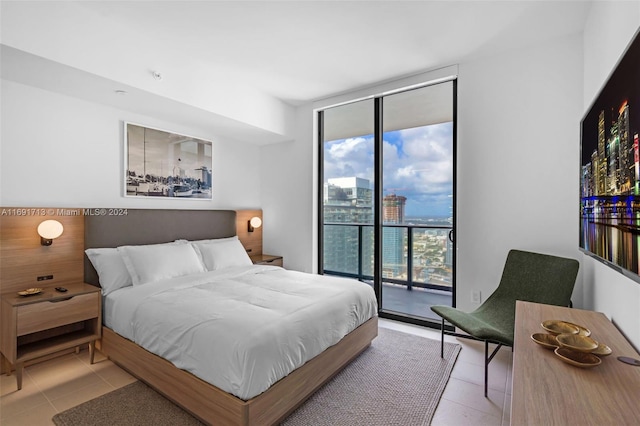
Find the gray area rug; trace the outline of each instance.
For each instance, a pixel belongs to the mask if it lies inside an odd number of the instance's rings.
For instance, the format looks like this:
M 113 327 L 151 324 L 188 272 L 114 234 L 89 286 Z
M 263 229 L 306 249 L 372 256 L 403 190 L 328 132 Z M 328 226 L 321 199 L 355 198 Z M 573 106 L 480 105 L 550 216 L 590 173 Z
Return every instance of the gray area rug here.
M 283 422 L 282 426 L 359 425 L 375 426 L 380 425 L 417 426 L 430 424 L 460 350 L 460 345 L 445 343 L 444 359 L 440 359 L 440 342 L 380 327 L 379 335 L 368 349 L 295 411 Z M 199 421 L 142 383 L 136 382 L 56 415 L 52 419 L 57 426 L 117 426 L 202 425 Z
M 52 419 L 57 426 L 156 426 L 164 425 L 199 426 L 204 424 L 141 382 L 138 381 L 57 414 Z

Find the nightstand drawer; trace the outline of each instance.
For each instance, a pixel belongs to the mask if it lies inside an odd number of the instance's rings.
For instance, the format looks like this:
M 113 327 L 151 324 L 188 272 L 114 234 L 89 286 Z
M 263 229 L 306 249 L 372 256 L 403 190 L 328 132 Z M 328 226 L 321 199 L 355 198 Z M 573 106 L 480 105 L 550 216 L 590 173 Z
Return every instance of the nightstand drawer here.
M 68 298 L 25 305 L 17 307 L 17 336 L 28 334 L 96 317 L 96 312 L 99 306 L 99 293 L 95 292 L 93 293 L 77 295 Z

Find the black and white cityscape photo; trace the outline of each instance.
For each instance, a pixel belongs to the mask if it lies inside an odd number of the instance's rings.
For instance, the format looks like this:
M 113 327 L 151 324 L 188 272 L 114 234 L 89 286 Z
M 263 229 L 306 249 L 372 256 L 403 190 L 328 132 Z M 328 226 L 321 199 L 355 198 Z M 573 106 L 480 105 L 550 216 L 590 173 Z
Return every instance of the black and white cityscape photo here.
M 125 195 L 135 197 L 162 197 L 212 200 L 212 142 L 125 122 Z

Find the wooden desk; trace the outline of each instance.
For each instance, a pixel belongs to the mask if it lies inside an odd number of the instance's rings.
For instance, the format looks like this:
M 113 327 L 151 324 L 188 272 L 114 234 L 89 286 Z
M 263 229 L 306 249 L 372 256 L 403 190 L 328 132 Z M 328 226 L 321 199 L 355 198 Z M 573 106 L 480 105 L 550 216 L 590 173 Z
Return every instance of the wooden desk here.
M 640 425 L 640 367 L 626 364 L 617 360 L 617 356 L 628 356 L 640 360 L 640 356 L 604 314 L 596 312 L 518 301 L 516 305 L 511 412 L 511 425 Z M 608 345 L 613 351 L 611 355 L 602 358 L 602 364 L 593 368 L 583 369 L 568 364 L 560 360 L 551 350 L 545 349 L 530 339 L 531 334 L 544 331 L 540 324 L 549 319 L 565 320 L 589 328 L 594 339 Z

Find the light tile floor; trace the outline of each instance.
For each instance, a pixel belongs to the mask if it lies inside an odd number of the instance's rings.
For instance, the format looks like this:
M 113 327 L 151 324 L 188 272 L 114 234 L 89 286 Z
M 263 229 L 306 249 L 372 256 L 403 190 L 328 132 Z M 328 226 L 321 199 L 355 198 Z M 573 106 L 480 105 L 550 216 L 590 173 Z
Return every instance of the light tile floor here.
M 452 336 L 445 336 L 445 342 L 461 344 L 462 348 L 431 424 L 435 426 L 502 426 L 510 424 L 511 379 L 512 355 L 511 348 L 501 348 L 489 365 L 488 397 L 484 398 L 484 343 Z M 380 319 L 379 326 L 401 331 L 440 341 L 440 331 L 433 329 L 384 319 Z
M 22 390 L 16 391 L 15 375 L 10 376 L 2 375 L 0 381 L 0 423 L 4 426 L 28 426 L 53 425 L 51 419 L 55 414 L 133 382 L 134 378 L 97 352 L 95 364 L 90 365 L 87 351 L 82 351 L 78 354 L 69 354 L 25 368 Z M 479 425 L 498 426 L 509 425 L 511 377 L 511 352 L 510 348 L 502 349 L 490 364 L 488 398 L 483 397 L 483 365 L 484 347 L 482 343 L 446 336 L 446 341 L 460 344 L 462 349 L 431 425 L 438 426 Z M 439 340 L 439 331 L 380 318 L 380 326 Z

